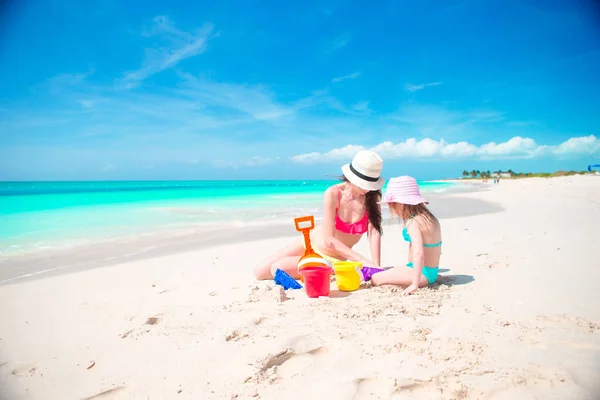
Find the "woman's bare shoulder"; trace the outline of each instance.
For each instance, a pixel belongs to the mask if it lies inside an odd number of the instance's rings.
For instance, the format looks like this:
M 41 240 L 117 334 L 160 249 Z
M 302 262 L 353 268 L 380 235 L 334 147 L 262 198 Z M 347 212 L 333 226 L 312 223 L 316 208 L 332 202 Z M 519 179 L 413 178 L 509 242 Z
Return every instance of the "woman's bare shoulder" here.
M 324 198 L 326 202 L 327 202 L 331 201 L 332 203 L 337 204 L 337 202 L 340 190 L 342 190 L 337 186 L 339 185 L 332 185 L 327 188 L 324 192 L 323 198 Z
M 325 195 L 331 195 L 333 194 L 337 196 L 339 191 L 340 193 L 343 189 L 342 184 L 336 184 L 329 186 L 325 191 Z

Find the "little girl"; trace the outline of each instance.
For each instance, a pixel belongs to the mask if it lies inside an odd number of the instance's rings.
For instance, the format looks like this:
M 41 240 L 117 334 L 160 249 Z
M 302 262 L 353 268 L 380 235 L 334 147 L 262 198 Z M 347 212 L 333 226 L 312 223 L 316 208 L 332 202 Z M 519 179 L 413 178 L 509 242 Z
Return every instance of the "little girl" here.
M 419 288 L 436 282 L 438 275 L 438 265 L 441 253 L 441 231 L 439 222 L 424 204 L 430 204 L 421 196 L 417 181 L 408 175 L 390 179 L 381 203 L 389 204 L 392 215 L 395 215 L 404 222 L 403 236 L 405 241 L 410 243 L 409 248 L 408 263 L 404 266 L 394 267 L 373 275 L 371 280 L 373 285 L 398 285 L 407 288 L 402 292 L 406 295 L 414 292 Z

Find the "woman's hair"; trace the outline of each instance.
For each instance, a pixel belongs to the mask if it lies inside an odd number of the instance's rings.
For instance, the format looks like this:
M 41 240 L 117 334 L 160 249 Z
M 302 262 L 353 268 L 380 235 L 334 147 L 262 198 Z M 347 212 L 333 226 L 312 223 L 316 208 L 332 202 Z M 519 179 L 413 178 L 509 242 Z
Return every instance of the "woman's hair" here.
M 376 230 L 382 235 L 382 219 L 381 210 L 379 206 L 378 201 L 380 201 L 382 194 L 381 190 L 374 191 L 370 191 L 365 194 L 365 208 L 369 215 L 369 221 Z M 341 176 L 340 180 L 347 183 L 351 183 L 345 176 Z
M 415 205 L 403 204 L 402 210 L 401 214 L 396 206 L 397 203 L 390 203 L 390 209 L 392 213 L 396 215 L 405 222 L 409 219 L 416 216 L 421 216 L 426 224 L 429 224 L 433 227 L 439 227 L 439 222 L 437 219 L 426 206 L 424 203 L 422 203 Z

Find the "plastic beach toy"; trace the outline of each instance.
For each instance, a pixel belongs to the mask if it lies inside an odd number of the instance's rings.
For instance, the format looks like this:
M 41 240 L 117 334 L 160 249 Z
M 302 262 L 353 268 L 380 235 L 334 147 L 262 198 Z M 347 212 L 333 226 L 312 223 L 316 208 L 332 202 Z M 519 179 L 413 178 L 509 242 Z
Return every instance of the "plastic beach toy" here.
M 306 293 L 309 298 L 317 298 L 321 296 L 328 296 L 330 292 L 330 276 L 333 272 L 332 268 L 320 266 L 309 266 L 302 268 L 299 272 L 299 274 L 304 277 Z
M 300 259 L 298 263 L 298 272 L 305 285 L 307 296 L 313 298 L 323 296 L 328 296 L 330 292 L 330 276 L 333 272 L 332 266 L 331 262 L 327 260 L 313 250 L 310 239 L 310 230 L 314 229 L 314 216 L 299 217 L 294 219 L 296 230 L 302 233 L 304 237 L 305 253 Z M 304 223 L 309 223 L 309 226 L 300 226 Z
M 327 260 L 313 250 L 310 239 L 310 232 L 314 227 L 314 216 L 306 216 L 300 217 L 294 219 L 296 230 L 302 233 L 304 237 L 305 247 L 305 253 L 298 262 L 298 271 L 301 277 L 301 279 L 304 283 L 304 275 L 300 273 L 301 270 L 308 267 L 319 267 L 331 270 L 332 266 L 331 262 Z M 309 223 L 309 226 L 302 227 L 301 223 Z
M 282 286 L 285 290 L 290 289 L 300 289 L 303 287 L 299 283 L 288 274 L 280 269 L 277 269 L 274 278 L 274 282 L 278 285 Z
M 364 279 L 361 271 L 362 263 L 350 261 L 342 261 L 334 263 L 334 268 L 337 287 L 341 291 L 353 291 L 358 290 L 361 284 Z
M 360 262 L 346 261 L 335 262 L 334 267 L 337 287 L 341 291 L 354 291 L 359 289 L 361 283 L 370 281 L 373 274 L 384 271 L 384 269 L 364 266 Z
M 364 281 L 366 282 L 371 280 L 372 276 L 376 273 L 385 271 L 385 269 L 370 267 L 364 266 L 361 268 L 361 272 L 363 276 Z

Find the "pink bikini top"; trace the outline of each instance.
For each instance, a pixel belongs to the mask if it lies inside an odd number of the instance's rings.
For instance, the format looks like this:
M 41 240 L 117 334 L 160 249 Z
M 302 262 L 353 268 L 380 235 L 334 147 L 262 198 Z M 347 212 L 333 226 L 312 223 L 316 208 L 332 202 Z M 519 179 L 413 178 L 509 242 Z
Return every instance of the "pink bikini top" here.
M 340 205 L 341 199 L 341 191 L 338 187 L 338 207 L 336 207 L 335 220 L 335 228 L 340 231 L 344 233 L 351 234 L 363 234 L 367 232 L 368 228 L 369 216 L 367 211 L 360 220 L 354 223 L 349 224 L 345 222 L 339 217 L 338 210 Z

